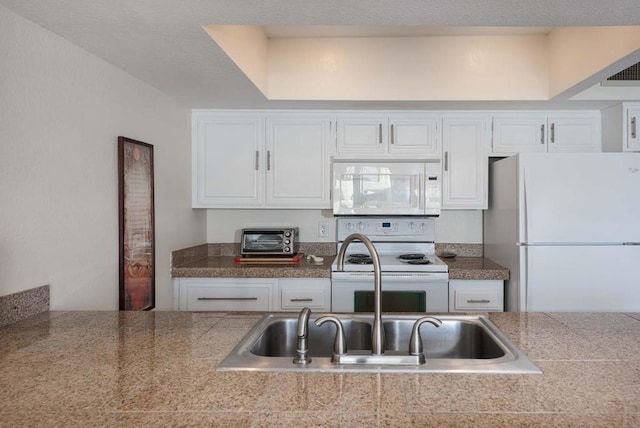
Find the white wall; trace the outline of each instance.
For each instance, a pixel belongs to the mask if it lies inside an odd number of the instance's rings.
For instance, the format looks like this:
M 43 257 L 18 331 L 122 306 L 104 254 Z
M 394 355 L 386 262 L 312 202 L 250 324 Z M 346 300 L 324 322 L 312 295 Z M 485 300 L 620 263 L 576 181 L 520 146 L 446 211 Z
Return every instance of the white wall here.
M 207 214 L 207 242 L 212 243 L 240 242 L 240 229 L 248 227 L 263 227 L 296 226 L 300 228 L 300 242 L 335 242 L 335 226 L 336 222 L 331 210 L 238 210 L 208 209 Z M 442 211 L 436 222 L 436 243 L 464 243 L 481 244 L 483 236 L 482 210 L 448 210 Z M 318 237 L 318 221 L 329 221 L 329 238 Z
M 55 310 L 109 310 L 118 308 L 118 239 L 117 136 L 122 135 L 155 145 L 156 249 L 156 307 L 169 310 L 172 306 L 172 290 L 169 267 L 169 251 L 205 242 L 206 213 L 190 209 L 190 111 L 153 88 L 46 30 L 0 6 L 0 296 L 47 284 L 51 285 L 51 308 Z
M 365 38 L 306 38 L 274 39 L 269 40 L 268 75 L 268 99 L 358 100 L 546 100 L 548 96 L 546 35 L 518 35 L 514 36 L 393 37 Z

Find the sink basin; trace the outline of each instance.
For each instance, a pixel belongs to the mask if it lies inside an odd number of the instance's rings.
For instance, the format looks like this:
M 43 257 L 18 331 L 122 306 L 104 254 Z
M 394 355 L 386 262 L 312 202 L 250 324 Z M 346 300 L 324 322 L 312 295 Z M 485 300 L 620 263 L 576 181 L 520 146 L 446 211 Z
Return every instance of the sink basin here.
M 265 315 L 220 364 L 216 370 L 333 372 L 448 372 L 471 373 L 542 373 L 537 367 L 500 332 L 498 328 L 484 316 L 442 315 L 437 316 L 443 323 L 439 328 L 429 324 L 423 325 L 420 330 L 426 363 L 418 365 L 364 364 L 334 364 L 331 360 L 336 327 L 328 323 L 320 327 L 312 323 L 315 319 L 328 314 L 312 314 L 309 324 L 309 355 L 313 361 L 305 365 L 293 364 L 293 358 L 296 354 L 297 338 L 296 334 L 298 313 L 277 313 Z M 341 319 L 347 343 L 347 353 L 360 354 L 370 353 L 373 315 L 361 314 L 331 314 Z M 411 330 L 419 315 L 387 315 L 382 317 L 385 334 L 385 354 L 408 353 Z
M 268 357 L 288 357 L 292 358 L 296 355 L 297 339 L 297 316 L 281 319 L 269 317 L 270 321 L 249 350 L 254 355 Z M 309 355 L 313 357 L 331 357 L 336 329 L 335 325 L 328 324 L 318 328 L 311 319 L 308 325 L 309 337 L 308 341 Z M 370 322 L 351 319 L 342 320 L 348 350 L 371 350 L 371 326 Z

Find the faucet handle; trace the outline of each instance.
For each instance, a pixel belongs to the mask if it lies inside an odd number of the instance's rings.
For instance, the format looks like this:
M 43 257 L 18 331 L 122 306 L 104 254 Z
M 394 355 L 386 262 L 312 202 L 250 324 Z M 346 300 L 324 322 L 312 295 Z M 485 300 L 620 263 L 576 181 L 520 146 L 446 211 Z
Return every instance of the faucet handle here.
M 432 324 L 437 327 L 439 327 L 442 325 L 442 321 L 437 318 L 427 316 L 419 319 L 415 322 L 413 327 L 410 339 L 409 347 L 409 351 L 410 355 L 420 355 L 423 351 L 423 347 L 422 340 L 420 336 L 419 331 L 421 325 L 427 322 Z
M 331 322 L 335 324 L 337 329 L 336 334 L 334 342 L 332 361 L 336 362 L 335 361 L 337 356 L 345 355 L 347 352 L 347 347 L 344 332 L 343 326 L 341 322 L 337 317 L 328 315 L 321 317 L 315 320 L 315 325 L 320 326 L 326 322 Z

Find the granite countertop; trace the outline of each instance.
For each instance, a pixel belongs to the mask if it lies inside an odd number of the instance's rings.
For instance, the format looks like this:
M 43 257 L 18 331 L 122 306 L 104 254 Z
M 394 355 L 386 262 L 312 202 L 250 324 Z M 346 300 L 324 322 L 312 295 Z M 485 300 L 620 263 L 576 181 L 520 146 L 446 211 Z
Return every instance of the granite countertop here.
M 447 264 L 449 268 L 449 279 L 462 280 L 509 280 L 509 270 L 506 268 L 490 260 L 483 257 L 458 257 L 443 259 Z
M 426 374 L 218 372 L 214 368 L 257 321 L 260 314 L 241 313 L 139 312 L 48 312 L 0 329 L 0 426 L 64 427 L 105 426 L 131 427 L 154 426 L 286 427 L 290 426 L 393 427 L 419 426 L 424 427 L 640 427 L 640 314 L 539 313 L 492 313 L 488 317 L 542 370 L 544 374 Z
M 304 258 L 295 264 L 252 264 L 238 263 L 235 256 L 212 256 L 183 262 L 181 266 L 172 268 L 172 277 L 197 277 L 262 278 L 331 278 L 331 264 L 335 256 L 322 256 L 324 261 L 320 264 L 310 263 Z
M 331 278 L 331 264 L 336 255 L 323 255 L 324 261 L 320 264 L 308 263 L 305 258 L 297 264 L 287 265 L 252 264 L 248 265 L 235 262 L 235 256 L 209 256 L 197 259 L 183 261 L 180 266 L 172 268 L 172 277 L 219 277 L 242 278 L 288 278 L 292 277 L 303 278 Z M 449 279 L 482 280 L 505 280 L 509 278 L 509 270 L 483 257 L 458 257 L 448 259 L 443 259 L 449 267 Z

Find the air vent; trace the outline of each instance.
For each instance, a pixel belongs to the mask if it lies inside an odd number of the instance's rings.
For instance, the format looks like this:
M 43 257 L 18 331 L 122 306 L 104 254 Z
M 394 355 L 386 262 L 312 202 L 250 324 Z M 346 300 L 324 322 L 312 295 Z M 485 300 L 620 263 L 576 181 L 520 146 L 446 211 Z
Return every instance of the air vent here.
M 637 63 L 621 71 L 608 78 L 607 81 L 640 81 L 640 63 Z

